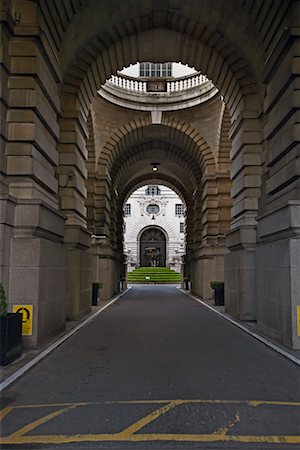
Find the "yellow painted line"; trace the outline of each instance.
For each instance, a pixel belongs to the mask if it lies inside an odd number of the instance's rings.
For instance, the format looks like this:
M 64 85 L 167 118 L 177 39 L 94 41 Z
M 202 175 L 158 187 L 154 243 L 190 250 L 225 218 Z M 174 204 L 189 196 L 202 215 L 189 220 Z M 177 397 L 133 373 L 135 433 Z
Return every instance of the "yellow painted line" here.
M 247 403 L 251 406 L 256 407 L 256 406 L 265 405 L 286 406 L 295 406 L 299 407 L 300 406 L 300 402 L 295 402 L 277 401 L 260 401 L 253 400 L 245 402 Z
M 23 436 L 10 436 L 0 439 L 0 444 L 34 444 L 38 443 L 43 444 L 63 444 L 68 443 L 91 442 L 116 441 L 131 442 L 154 441 L 172 441 L 177 442 L 181 441 L 190 442 L 230 442 L 253 443 L 293 444 L 300 444 L 300 436 L 282 436 L 272 435 L 268 436 L 252 435 L 196 434 L 132 434 L 125 439 L 121 432 L 116 434 L 88 434 L 68 436 L 62 435 Z
M 43 408 L 50 407 L 81 406 L 101 405 L 108 404 L 146 404 L 170 404 L 168 403 L 178 402 L 190 404 L 247 404 L 251 406 L 267 405 L 290 406 L 300 406 L 300 402 L 292 401 L 276 401 L 254 400 L 241 400 L 201 399 L 177 399 L 173 400 L 167 399 L 169 400 L 129 400 L 111 401 L 89 402 L 78 402 L 56 403 L 31 404 L 25 405 L 19 405 L 17 404 L 13 406 L 14 409 L 21 408 Z
M 217 431 L 212 434 L 217 435 L 221 435 L 225 436 L 231 428 L 239 422 L 240 422 L 240 417 L 239 413 L 236 413 L 235 418 L 229 425 L 221 427 Z
M 0 411 L 0 421 L 4 419 L 4 417 L 8 415 L 14 408 L 15 407 L 10 407 L 8 406 L 6 407 Z
M 27 433 L 33 430 L 39 426 L 49 421 L 58 416 L 71 409 L 73 409 L 78 406 L 77 405 L 73 405 L 67 407 L 51 413 L 26 425 L 15 432 L 9 436 L 10 438 L 21 437 Z
M 18 405 L 14 405 L 13 408 L 16 409 L 22 409 L 41 408 L 58 407 L 77 406 L 86 406 L 95 404 L 97 406 L 98 402 L 69 402 L 67 403 L 50 403 L 38 404 Z M 102 402 L 99 402 L 99 404 L 102 404 Z
M 119 433 L 121 436 L 126 438 L 130 436 L 134 433 L 136 432 L 150 423 L 154 421 L 162 415 L 166 413 L 177 406 L 183 403 L 183 401 L 179 400 L 168 403 L 167 405 L 166 405 L 152 412 L 128 427 Z

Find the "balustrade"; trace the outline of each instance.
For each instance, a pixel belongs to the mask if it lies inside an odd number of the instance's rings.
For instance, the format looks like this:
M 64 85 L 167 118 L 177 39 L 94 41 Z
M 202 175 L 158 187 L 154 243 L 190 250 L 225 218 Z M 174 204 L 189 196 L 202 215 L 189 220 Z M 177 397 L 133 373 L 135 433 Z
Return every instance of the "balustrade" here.
M 209 81 L 205 76 L 199 73 L 197 73 L 192 75 L 172 80 L 167 81 L 167 93 L 175 92 L 179 92 L 191 89 L 197 87 L 206 82 Z M 119 75 L 113 75 L 107 82 L 122 89 L 139 93 L 147 93 L 147 81 L 129 77 L 118 74 Z

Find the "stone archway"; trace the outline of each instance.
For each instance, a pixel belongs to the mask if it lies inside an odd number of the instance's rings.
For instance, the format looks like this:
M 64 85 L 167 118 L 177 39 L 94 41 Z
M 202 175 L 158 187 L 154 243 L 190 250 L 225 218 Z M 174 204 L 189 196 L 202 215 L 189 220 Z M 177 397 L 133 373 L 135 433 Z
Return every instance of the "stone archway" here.
M 175 0 L 147 3 L 114 0 L 103 5 L 94 0 L 55 2 L 55 8 L 49 8 L 48 3 L 26 0 L 17 4 L 19 21 L 15 20 L 15 2 L 6 1 L 1 5 L 3 54 L 1 73 L 3 80 L 3 96 L 1 107 L 8 123 L 1 129 L 1 138 L 5 146 L 5 155 L 1 155 L 4 178 L 1 182 L 5 212 L 3 233 L 11 242 L 1 260 L 1 270 L 11 303 L 19 303 L 24 277 L 34 280 L 27 293 L 27 299 L 33 299 L 39 321 L 31 341 L 34 345 L 48 338 L 64 326 L 66 296 L 75 303 L 78 317 L 88 312 L 91 280 L 91 263 L 88 250 L 91 240 L 87 227 L 86 197 L 88 117 L 92 100 L 101 84 L 120 68 L 140 60 L 147 59 L 183 61 L 210 77 L 225 100 L 230 118 L 232 199 L 231 230 L 227 237 L 226 296 L 231 299 L 230 312 L 243 319 L 255 318 L 257 302 L 259 326 L 261 330 L 289 345 L 298 346 L 296 306 L 298 295 L 296 274 L 299 269 L 299 224 L 298 79 L 299 39 L 298 34 L 299 1 L 280 2 L 228 0 L 224 9 L 224 2 L 188 1 L 181 5 Z M 116 204 L 113 187 L 104 194 L 111 199 L 111 212 L 102 214 L 112 236 L 117 226 L 112 220 Z M 21 268 L 15 262 L 28 247 L 34 255 L 32 265 L 26 260 Z M 47 283 L 60 277 L 59 290 L 50 292 Z M 66 266 L 69 274 L 67 295 L 64 274 Z M 215 180 L 210 176 L 210 193 L 215 189 Z M 101 175 L 109 179 L 111 173 L 107 171 Z M 219 152 L 221 159 L 228 150 Z M 210 198 L 207 202 L 208 210 L 212 202 Z M 202 217 L 196 217 L 200 227 Z M 228 129 L 227 119 L 223 128 Z
M 149 227 L 141 233 L 139 238 L 140 258 L 140 267 L 166 267 L 166 260 L 167 256 L 166 254 L 167 248 L 166 237 L 164 232 L 160 229 L 156 227 Z

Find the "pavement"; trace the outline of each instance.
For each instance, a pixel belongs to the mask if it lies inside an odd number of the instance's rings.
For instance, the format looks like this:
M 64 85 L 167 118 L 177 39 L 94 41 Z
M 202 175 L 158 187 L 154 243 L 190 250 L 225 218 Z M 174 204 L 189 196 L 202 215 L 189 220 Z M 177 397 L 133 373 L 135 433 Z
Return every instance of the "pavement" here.
M 106 309 L 91 322 L 73 335 L 11 386 L 4 391 L 1 400 L 1 449 L 120 449 L 124 450 L 201 449 L 279 449 L 300 448 L 300 414 L 299 367 L 294 363 L 185 294 L 174 286 L 137 285 Z

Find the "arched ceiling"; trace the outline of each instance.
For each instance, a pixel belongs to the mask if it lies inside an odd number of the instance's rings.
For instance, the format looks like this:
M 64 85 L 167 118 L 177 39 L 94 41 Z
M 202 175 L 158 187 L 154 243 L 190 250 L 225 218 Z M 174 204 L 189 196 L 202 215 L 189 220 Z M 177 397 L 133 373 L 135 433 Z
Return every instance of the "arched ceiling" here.
M 171 121 L 168 125 L 149 125 L 134 127 L 124 126 L 116 131 L 100 152 L 98 160 L 98 173 L 102 175 L 109 172 L 113 187 L 120 194 L 128 182 L 138 176 L 149 176 L 152 171 L 151 162 L 159 162 L 159 174 L 176 179 L 190 195 L 199 188 L 203 176 L 216 174 L 214 159 L 210 148 L 201 136 L 187 124 Z
M 195 163 L 191 164 L 191 159 L 185 152 L 180 156 L 178 156 L 160 149 L 158 151 L 157 147 L 151 148 L 151 145 L 147 151 L 141 151 L 128 158 L 124 164 L 120 166 L 119 172 L 119 176 L 113 179 L 114 185 L 118 192 L 122 192 L 125 185 L 137 176 L 150 176 L 152 172 L 153 174 L 151 162 L 159 162 L 158 171 L 158 176 L 162 176 L 171 177 L 176 180 L 185 187 L 185 190 L 190 194 L 198 187 L 201 179 L 201 173 Z
M 126 124 L 121 128 L 116 130 L 104 146 L 98 157 L 99 170 L 101 173 L 101 166 L 106 170 L 110 171 L 114 168 L 123 163 L 125 158 L 146 149 L 150 147 L 155 148 L 155 144 L 160 148 L 165 150 L 174 157 L 184 154 L 189 157 L 190 162 L 198 165 L 203 174 L 212 173 L 215 171 L 215 161 L 211 149 L 201 135 L 188 124 L 174 120 L 169 120 L 160 125 L 154 125 L 144 121 Z M 117 162 L 121 156 L 120 163 Z
M 73 9 L 72 19 L 64 20 L 64 26 L 58 37 L 61 41 L 59 57 L 63 64 L 64 92 L 77 95 L 82 109 L 87 115 L 90 103 L 100 85 L 114 73 L 125 66 L 143 60 L 165 61 L 170 60 L 186 63 L 207 74 L 223 95 L 229 109 L 232 122 L 242 109 L 260 112 L 265 87 L 260 82 L 264 69 L 264 63 L 270 47 L 270 40 L 263 24 L 264 17 L 276 16 L 283 17 L 287 14 L 289 1 L 283 2 L 232 0 L 224 2 L 217 0 L 188 0 L 182 4 L 175 0 L 162 0 L 158 2 L 142 2 L 138 0 L 101 0 L 77 0 L 78 8 Z M 68 0 L 62 2 L 68 4 Z

